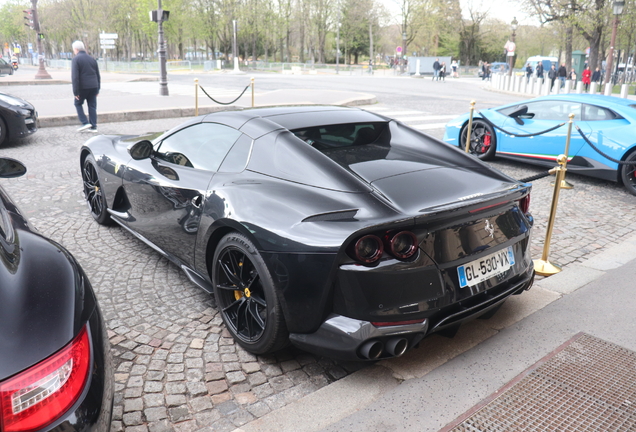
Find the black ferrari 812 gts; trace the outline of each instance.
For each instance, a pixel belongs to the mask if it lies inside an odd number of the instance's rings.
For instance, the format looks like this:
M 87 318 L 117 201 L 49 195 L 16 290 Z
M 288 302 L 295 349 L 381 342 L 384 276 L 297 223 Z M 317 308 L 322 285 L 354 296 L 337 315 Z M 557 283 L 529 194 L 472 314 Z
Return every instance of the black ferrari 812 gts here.
M 165 133 L 145 136 L 97 136 L 84 143 L 80 158 L 85 195 L 91 214 L 99 224 L 117 223 L 179 266 L 195 284 L 214 294 L 224 322 L 236 341 L 249 352 L 260 354 L 275 351 L 290 343 L 309 351 L 340 359 L 369 360 L 399 356 L 433 332 L 453 334 L 463 321 L 491 314 L 510 296 L 531 288 L 534 272 L 528 243 L 533 220 L 529 212 L 530 185 L 516 181 L 457 149 L 390 119 L 359 109 L 322 106 L 263 108 L 221 112 L 197 117 Z

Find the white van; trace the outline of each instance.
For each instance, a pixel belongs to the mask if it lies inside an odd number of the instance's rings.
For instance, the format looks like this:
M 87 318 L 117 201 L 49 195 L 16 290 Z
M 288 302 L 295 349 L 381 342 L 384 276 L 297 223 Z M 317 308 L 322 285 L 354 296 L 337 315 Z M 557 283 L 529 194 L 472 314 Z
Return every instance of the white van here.
M 540 61 L 543 65 L 544 71 L 544 77 L 550 69 L 553 64 L 558 68 L 558 61 L 557 57 L 537 56 L 530 56 L 527 60 L 523 66 L 524 70 L 528 63 L 531 65 L 534 75 L 536 75 L 536 67 Z

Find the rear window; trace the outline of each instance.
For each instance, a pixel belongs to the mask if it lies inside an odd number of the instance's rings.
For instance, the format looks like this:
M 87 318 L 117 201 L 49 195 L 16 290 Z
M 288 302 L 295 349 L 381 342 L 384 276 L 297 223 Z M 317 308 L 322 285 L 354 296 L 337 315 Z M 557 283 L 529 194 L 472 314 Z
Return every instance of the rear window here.
M 297 137 L 319 150 L 326 150 L 353 146 L 366 145 L 376 142 L 387 126 L 387 122 L 367 122 L 361 123 L 334 124 L 321 126 L 316 126 L 298 129 L 290 131 Z

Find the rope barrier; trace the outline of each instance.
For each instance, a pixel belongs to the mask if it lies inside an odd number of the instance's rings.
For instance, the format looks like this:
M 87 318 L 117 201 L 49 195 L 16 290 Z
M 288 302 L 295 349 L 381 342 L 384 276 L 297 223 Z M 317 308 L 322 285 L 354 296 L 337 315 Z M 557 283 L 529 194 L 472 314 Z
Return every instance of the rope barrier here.
M 595 146 L 578 126 L 575 126 L 575 127 L 584 140 L 598 153 L 609 160 L 620 165 L 636 165 L 636 161 L 632 161 L 630 162 L 617 160 L 604 153 L 604 152 Z
M 546 171 L 538 174 L 521 179 L 517 180 L 523 183 L 527 183 L 536 180 L 549 176 L 551 174 L 550 171 Z
M 213 98 L 207 93 L 203 87 L 199 85 L 199 88 L 203 91 L 206 96 L 214 102 L 221 105 L 230 105 L 234 103 L 239 100 L 251 85 L 252 84 L 248 84 L 238 97 L 232 101 L 226 103 L 218 101 Z
M 482 119 L 492 127 L 497 129 L 503 132 L 508 135 L 515 137 L 521 138 L 530 137 L 541 135 L 552 131 L 561 127 L 567 123 L 563 122 L 551 128 L 538 132 L 530 134 L 519 134 L 510 132 L 503 129 L 499 127 L 493 123 L 488 119 L 480 112 L 478 112 Z

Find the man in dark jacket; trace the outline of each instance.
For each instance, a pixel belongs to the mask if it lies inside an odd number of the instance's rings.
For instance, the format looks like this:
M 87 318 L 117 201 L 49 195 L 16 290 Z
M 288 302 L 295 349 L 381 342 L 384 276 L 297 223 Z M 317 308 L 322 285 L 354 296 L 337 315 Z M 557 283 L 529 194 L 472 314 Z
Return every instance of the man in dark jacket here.
M 75 56 L 72 61 L 72 83 L 74 98 L 74 102 L 79 120 L 83 124 L 77 131 L 82 131 L 87 130 L 91 132 L 97 132 L 97 124 L 96 99 L 100 91 L 101 79 L 98 66 L 96 60 L 87 54 L 83 42 L 79 41 L 75 41 L 72 46 Z M 84 101 L 87 101 L 89 118 L 87 120 L 83 107 Z
M 565 85 L 565 81 L 568 75 L 565 63 L 562 63 L 558 70 L 557 74 L 558 78 L 560 81 L 560 88 L 563 88 Z
M 434 74 L 433 76 L 433 80 L 439 80 L 439 73 L 441 66 L 437 57 L 433 65 Z
M 555 68 L 555 65 L 553 64 L 548 72 L 548 77 L 550 80 L 550 89 L 552 90 L 554 86 L 554 83 L 557 77 L 557 72 Z
M 544 69 L 542 61 L 539 61 L 536 67 L 537 79 L 542 83 L 543 83 L 544 73 Z

